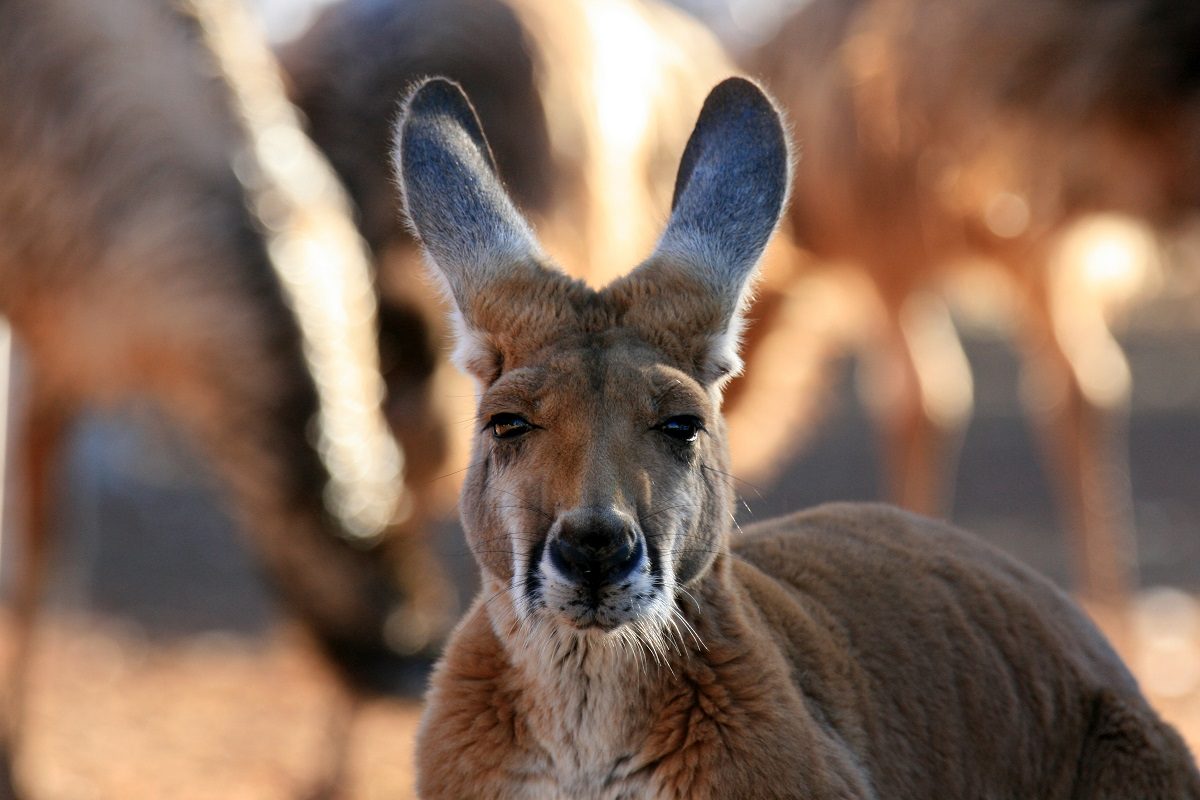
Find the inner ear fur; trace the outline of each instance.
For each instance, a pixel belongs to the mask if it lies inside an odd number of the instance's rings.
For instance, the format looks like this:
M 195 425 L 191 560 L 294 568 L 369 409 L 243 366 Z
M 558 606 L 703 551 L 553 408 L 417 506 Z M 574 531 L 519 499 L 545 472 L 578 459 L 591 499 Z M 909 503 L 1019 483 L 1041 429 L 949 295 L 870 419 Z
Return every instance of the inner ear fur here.
M 670 220 L 652 257 L 605 292 L 625 319 L 707 384 L 719 384 L 741 368 L 737 352 L 742 310 L 756 266 L 782 212 L 790 180 L 790 151 L 780 114 L 765 93 L 752 81 L 733 77 L 716 86 L 707 99 L 681 159 Z M 418 85 L 408 98 L 395 133 L 394 163 L 406 215 L 436 275 L 440 276 L 455 306 L 456 363 L 486 384 L 494 380 L 513 358 L 553 340 L 556 333 L 570 326 L 585 303 L 574 294 L 591 292 L 547 265 L 530 228 L 504 190 L 476 114 L 458 84 L 435 77 Z
M 458 84 L 443 78 L 431 78 L 417 84 L 406 99 L 394 135 L 393 162 L 405 217 L 419 242 L 435 277 L 439 279 L 454 307 L 452 318 L 457 339 L 455 363 L 485 383 L 495 380 L 509 355 L 505 349 L 519 338 L 520 331 L 545 320 L 547 287 L 571 283 L 562 273 L 548 267 L 532 231 L 507 194 L 496 171 L 495 162 L 476 113 Z
M 715 87 L 707 98 L 682 157 L 676 183 L 672 213 L 654 254 L 628 276 L 608 288 L 628 309 L 625 319 L 660 347 L 676 354 L 702 382 L 719 385 L 739 371 L 742 364 L 737 352 L 743 321 L 742 316 L 761 256 L 783 213 L 791 183 L 792 155 L 782 116 L 775 104 L 757 84 L 744 78 L 730 78 Z

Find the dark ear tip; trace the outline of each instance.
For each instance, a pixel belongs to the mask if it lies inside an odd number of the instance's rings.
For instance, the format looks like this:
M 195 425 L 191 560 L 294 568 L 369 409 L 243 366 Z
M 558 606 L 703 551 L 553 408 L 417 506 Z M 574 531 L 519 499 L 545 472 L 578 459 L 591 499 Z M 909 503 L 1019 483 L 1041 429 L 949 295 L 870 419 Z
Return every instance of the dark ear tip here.
M 736 76 L 725 79 L 712 89 L 705 101 L 700 116 L 714 124 L 737 120 L 744 124 L 748 121 L 762 132 L 777 133 L 778 138 L 786 149 L 787 139 L 779 106 L 757 82 L 744 77 Z
M 443 77 L 429 77 L 420 81 L 412 87 L 403 103 L 404 115 L 406 119 L 415 114 L 435 113 L 465 109 L 471 109 L 471 104 L 459 83 Z
M 742 76 L 732 76 L 718 83 L 710 92 L 705 104 L 706 106 L 710 104 L 725 105 L 736 103 L 745 103 L 758 106 L 764 110 L 774 110 L 774 105 L 763 88 L 753 80 Z
M 739 154 L 738 162 L 756 164 L 759 180 L 765 180 L 777 190 L 782 207 L 791 181 L 792 149 L 782 113 L 776 103 L 760 85 L 751 79 L 735 76 L 723 80 L 711 90 L 702 107 L 695 129 L 683 155 L 675 188 L 672 206 L 677 205 L 683 191 L 690 179 L 693 168 L 710 141 L 720 141 Z
M 402 150 L 408 137 L 407 133 L 416 124 L 428 130 L 446 130 L 446 123 L 456 126 L 466 132 L 484 158 L 490 168 L 495 171 L 495 161 L 474 108 L 460 84 L 446 77 L 427 77 L 416 83 L 408 93 L 402 104 L 402 111 L 394 134 L 398 152 Z

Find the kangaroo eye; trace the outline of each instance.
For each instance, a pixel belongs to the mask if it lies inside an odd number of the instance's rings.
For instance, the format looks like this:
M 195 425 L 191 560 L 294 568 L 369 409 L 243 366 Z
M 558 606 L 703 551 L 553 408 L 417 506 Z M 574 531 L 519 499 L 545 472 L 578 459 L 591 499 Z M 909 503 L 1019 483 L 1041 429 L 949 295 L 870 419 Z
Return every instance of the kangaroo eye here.
M 493 416 L 487 425 L 491 428 L 493 437 L 497 439 L 510 439 L 518 437 L 537 427 L 520 416 L 512 413 L 501 413 Z
M 704 425 L 700 419 L 691 415 L 682 415 L 669 418 L 655 428 L 674 440 L 685 443 L 691 443 L 696 440 L 700 431 L 704 430 Z

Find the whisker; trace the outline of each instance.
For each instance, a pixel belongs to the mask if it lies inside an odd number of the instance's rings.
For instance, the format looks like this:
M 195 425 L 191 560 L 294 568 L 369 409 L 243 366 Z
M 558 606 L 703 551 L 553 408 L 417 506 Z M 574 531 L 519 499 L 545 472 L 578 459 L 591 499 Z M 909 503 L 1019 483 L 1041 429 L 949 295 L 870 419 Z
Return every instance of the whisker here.
M 509 592 L 515 590 L 517 587 L 516 582 L 516 576 L 514 576 L 513 581 L 497 591 L 481 604 L 484 609 L 495 600 Z
M 681 624 L 699 648 L 704 650 L 708 649 L 706 643 L 704 642 L 695 628 L 683 615 L 681 611 L 676 607 L 672 607 L 672 622 L 676 624 Z M 681 650 L 684 645 L 682 641 L 682 634 L 680 634 L 681 638 Z M 692 601 L 695 602 L 694 596 Z M 678 627 L 674 628 L 678 631 Z
M 631 627 L 623 627 L 618 630 L 617 642 L 621 645 L 633 655 L 640 675 L 648 675 L 648 664 L 645 659 L 645 652 L 636 630 L 631 629 Z
M 667 512 L 683 508 L 689 507 L 689 504 L 685 503 L 678 504 L 659 509 L 648 513 L 642 518 L 648 520 Z
M 661 554 L 665 556 L 679 556 L 687 554 L 707 554 L 718 555 L 727 551 L 721 547 L 704 547 L 684 545 L 681 548 L 664 551 Z
M 755 492 L 759 499 L 763 499 L 763 491 L 757 486 L 731 473 L 706 464 L 700 464 L 701 468 L 711 472 L 719 474 L 747 487 Z
M 519 509 L 528 511 L 534 513 L 540 514 L 548 518 L 550 516 L 533 507 L 521 504 L 509 504 L 507 505 L 496 505 L 492 508 L 499 509 Z
M 486 455 L 484 458 L 474 461 L 459 469 L 433 478 L 423 483 L 422 485 L 429 485 L 437 481 L 460 474 L 471 469 L 476 466 L 483 463 L 487 460 Z
M 535 507 L 523 504 L 516 506 L 540 515 L 549 520 L 554 521 L 554 517 L 550 514 Z M 498 487 L 492 486 L 494 490 L 507 495 L 521 501 L 521 497 L 515 493 Z
M 632 626 L 634 638 L 640 645 L 642 650 L 653 658 L 656 666 L 661 667 L 665 665 L 669 670 L 671 669 L 669 661 L 661 651 L 658 641 L 660 637 L 656 636 L 648 629 L 644 620 L 636 620 Z
M 677 585 L 674 587 L 677 592 L 684 594 L 687 598 L 691 600 L 697 611 L 700 612 L 701 606 L 698 600 L 695 596 L 686 586 Z

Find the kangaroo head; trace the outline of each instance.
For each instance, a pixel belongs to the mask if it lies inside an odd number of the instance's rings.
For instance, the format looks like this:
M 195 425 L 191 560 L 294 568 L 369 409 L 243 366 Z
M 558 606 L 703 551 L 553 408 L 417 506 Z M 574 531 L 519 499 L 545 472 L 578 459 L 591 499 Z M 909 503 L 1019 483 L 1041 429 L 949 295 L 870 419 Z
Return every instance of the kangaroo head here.
M 676 593 L 705 574 L 724 547 L 732 519 L 732 500 L 720 406 L 722 384 L 741 367 L 736 348 L 748 286 L 785 201 L 791 171 L 787 139 L 774 104 L 749 80 L 729 79 L 712 90 L 681 160 L 671 216 L 655 252 L 631 273 L 597 292 L 552 267 L 504 190 L 477 118 L 457 84 L 432 78 L 411 93 L 396 133 L 395 164 L 408 218 L 453 303 L 458 342 L 454 359 L 478 381 L 479 398 L 473 457 L 460 506 L 466 534 L 490 588 L 509 599 L 521 624 L 545 624 L 580 629 L 662 631 L 676 612 Z

